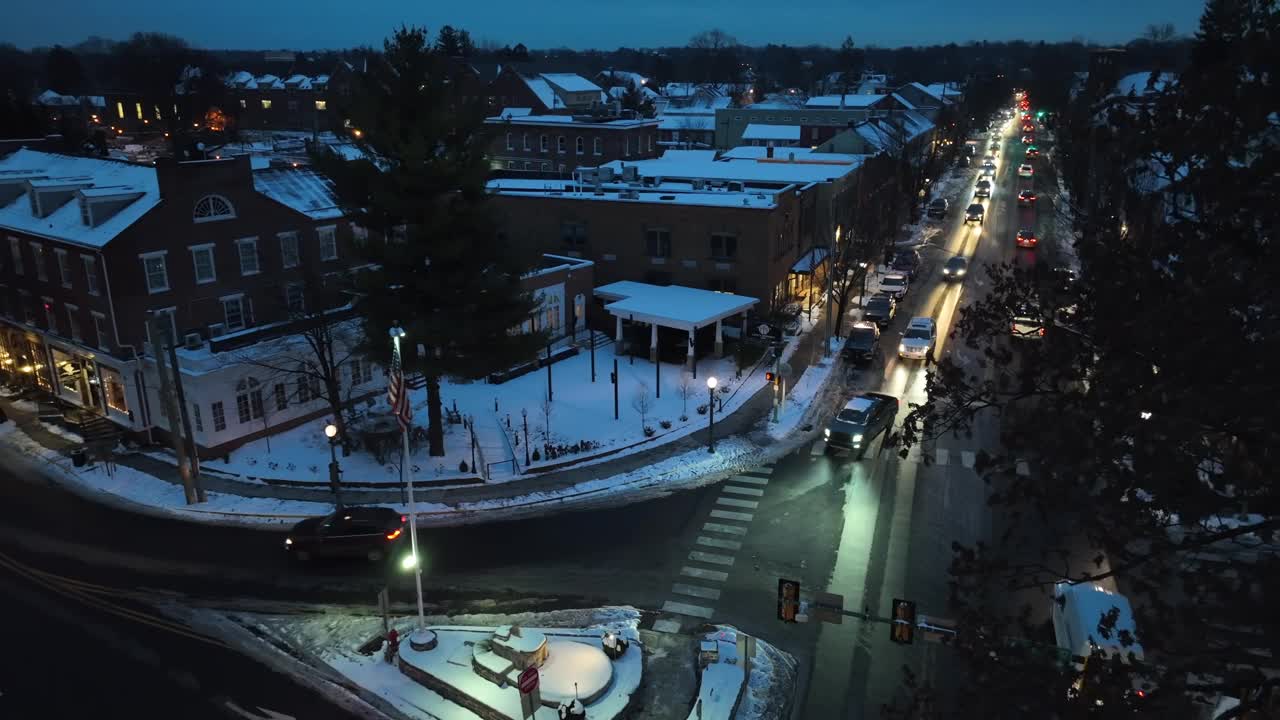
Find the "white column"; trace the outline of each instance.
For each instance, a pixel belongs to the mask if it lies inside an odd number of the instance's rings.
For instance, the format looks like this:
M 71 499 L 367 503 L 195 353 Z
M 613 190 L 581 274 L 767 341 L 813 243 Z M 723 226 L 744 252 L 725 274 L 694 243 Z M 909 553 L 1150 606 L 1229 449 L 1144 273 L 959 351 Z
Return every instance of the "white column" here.
M 621 316 L 616 316 L 615 354 L 620 355 L 623 351 L 623 322 Z
M 715 341 L 714 350 L 716 358 L 723 357 L 722 319 L 717 319 L 715 326 Z
M 696 328 L 690 328 L 689 332 L 686 365 L 686 369 L 692 370 L 696 361 L 695 354 L 695 344 L 696 338 L 695 336 Z
M 657 362 L 658 358 L 658 325 L 655 323 L 651 323 L 650 362 Z

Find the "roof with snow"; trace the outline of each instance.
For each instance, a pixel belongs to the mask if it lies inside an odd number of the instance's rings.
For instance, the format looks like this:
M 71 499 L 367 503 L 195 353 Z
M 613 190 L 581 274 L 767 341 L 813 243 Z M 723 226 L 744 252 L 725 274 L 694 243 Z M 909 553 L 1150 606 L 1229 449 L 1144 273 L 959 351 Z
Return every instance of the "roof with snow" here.
M 784 149 L 774 148 L 775 157 L 782 155 L 789 156 L 794 155 L 797 160 L 825 160 L 835 162 L 857 163 L 864 159 L 863 155 L 823 152 L 806 147 L 788 147 Z M 768 148 L 763 146 L 741 146 L 722 151 L 719 158 L 730 160 L 741 160 L 766 158 L 768 154 Z
M 1096 645 L 1109 656 L 1118 652 L 1131 654 L 1140 661 L 1143 657 L 1143 648 L 1137 641 L 1137 628 L 1129 601 L 1124 595 L 1112 592 L 1094 583 L 1072 585 L 1060 582 L 1055 588 L 1054 619 L 1055 630 L 1060 647 L 1064 642 L 1069 644 L 1068 650 L 1075 655 L 1086 657 L 1091 653 L 1090 645 Z M 1109 637 L 1103 638 L 1098 631 L 1099 620 L 1114 609 L 1118 611 L 1117 619 Z M 1122 645 L 1118 635 L 1122 630 L 1133 634 L 1135 642 L 1127 646 Z
M 797 274 L 811 274 L 816 267 L 821 267 L 827 258 L 829 252 L 827 247 L 816 246 L 812 248 L 803 256 L 796 261 L 791 268 L 791 272 Z
M 777 125 L 753 123 L 749 123 L 746 127 L 742 136 L 742 140 L 778 140 L 792 142 L 799 141 L 801 128 L 797 125 Z
M 338 206 L 333 186 L 330 180 L 309 167 L 294 168 L 279 168 L 255 171 L 253 175 L 254 189 L 264 195 L 314 219 L 320 220 L 341 218 L 345 214 Z
M 622 118 L 606 117 L 585 119 L 581 116 L 563 115 L 552 115 L 512 114 L 504 110 L 501 115 L 486 118 L 486 124 L 493 124 L 557 126 L 570 125 L 584 127 L 635 128 L 649 126 L 658 127 L 659 120 L 652 118 Z
M 102 159 L 40 152 L 23 148 L 0 160 L 0 186 L 16 184 L 26 190 L 12 196 L 7 205 L 0 207 L 0 227 L 90 247 L 102 247 L 161 202 L 155 167 Z M 96 227 L 86 226 L 75 194 L 62 200 L 60 205 L 45 217 L 36 217 L 27 195 L 37 187 L 75 186 L 77 194 L 88 190 L 86 197 L 117 197 L 133 199 L 113 214 L 101 220 Z
M 659 117 L 659 129 L 663 130 L 708 131 L 715 131 L 715 119 L 714 115 L 696 114 L 668 114 Z
M 609 302 L 604 307 L 613 316 L 677 329 L 692 330 L 745 311 L 759 302 L 756 298 L 675 285 L 660 286 L 630 281 L 620 281 L 596 288 L 593 293 Z
M 1172 73 L 1139 72 L 1124 76 L 1117 82 L 1115 90 L 1116 94 L 1126 96 L 1133 94 L 1139 97 L 1149 93 L 1158 93 L 1163 92 L 1165 88 L 1176 81 L 1177 76 Z
M 839 179 L 854 171 L 862 162 L 861 157 L 850 162 L 842 156 L 819 160 L 815 155 L 792 153 L 790 148 L 775 149 L 775 158 L 739 159 L 715 159 L 715 151 L 687 151 L 667 150 L 660 158 L 625 162 L 627 167 L 636 167 L 641 177 L 690 178 L 797 183 L 826 182 Z M 624 161 L 615 161 L 604 165 L 620 172 Z
M 544 73 L 539 77 L 565 92 L 602 92 L 601 88 L 586 78 L 574 73 Z
M 491 193 L 505 196 L 561 198 L 576 201 L 638 203 L 756 209 L 771 209 L 777 206 L 778 188 L 747 188 L 731 191 L 726 188 L 704 188 L 696 191 L 689 181 L 665 181 L 657 185 L 638 187 L 618 181 L 601 183 L 601 192 L 596 195 L 593 185 L 567 180 L 516 178 L 494 178 L 487 183 L 486 188 Z
M 529 77 L 521 75 L 521 79 L 525 82 L 528 87 L 548 109 L 559 107 L 563 107 L 556 92 L 548 82 L 540 77 Z
M 805 107 L 812 108 L 838 109 L 843 108 L 851 109 L 868 107 L 884 100 L 885 95 L 873 94 L 852 94 L 840 95 L 813 96 L 805 103 Z
M 608 84 L 615 84 L 621 86 L 625 86 L 629 84 L 633 84 L 639 87 L 646 85 L 649 81 L 646 77 L 638 73 L 628 71 L 612 70 L 607 70 L 601 72 L 598 76 Z

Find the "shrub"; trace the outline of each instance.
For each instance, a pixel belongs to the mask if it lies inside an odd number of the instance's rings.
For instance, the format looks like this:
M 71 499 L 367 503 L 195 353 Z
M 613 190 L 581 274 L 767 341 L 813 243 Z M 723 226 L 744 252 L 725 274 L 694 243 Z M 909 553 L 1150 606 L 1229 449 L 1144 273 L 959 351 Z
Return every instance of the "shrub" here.
M 532 461 L 536 462 L 541 460 L 541 456 L 538 449 L 534 449 L 532 455 Z
M 707 404 L 701 404 L 695 409 L 699 415 L 703 415 L 707 414 L 708 407 Z
M 645 437 L 652 437 L 656 434 L 656 430 L 651 426 L 644 426 L 643 430 Z
M 669 420 L 662 420 L 659 424 L 662 429 L 667 430 L 672 427 L 672 422 Z
M 468 463 L 464 460 L 459 463 L 459 471 L 464 473 L 468 472 Z
M 688 416 L 684 414 L 682 414 L 679 419 L 682 423 L 688 421 Z

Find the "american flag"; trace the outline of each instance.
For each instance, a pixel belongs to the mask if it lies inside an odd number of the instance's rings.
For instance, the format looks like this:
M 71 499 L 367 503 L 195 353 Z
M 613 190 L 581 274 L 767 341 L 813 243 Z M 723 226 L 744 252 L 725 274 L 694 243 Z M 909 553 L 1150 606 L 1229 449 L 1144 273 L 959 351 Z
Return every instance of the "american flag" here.
M 409 399 L 408 390 L 401 364 L 400 353 L 398 349 L 393 353 L 392 363 L 388 377 L 388 399 L 392 409 L 403 431 L 407 431 L 411 428 L 412 410 Z

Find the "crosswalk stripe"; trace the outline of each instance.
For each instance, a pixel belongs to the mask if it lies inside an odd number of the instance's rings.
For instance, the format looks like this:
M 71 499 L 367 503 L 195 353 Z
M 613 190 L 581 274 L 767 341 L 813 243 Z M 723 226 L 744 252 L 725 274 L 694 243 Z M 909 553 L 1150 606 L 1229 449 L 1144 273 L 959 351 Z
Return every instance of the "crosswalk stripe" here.
M 696 541 L 696 544 L 704 546 L 728 550 L 736 551 L 741 549 L 742 543 L 738 541 L 707 537 L 703 536 L 699 536 Z
M 732 482 L 749 485 L 764 486 L 768 484 L 769 480 L 768 478 L 762 478 L 740 475 L 735 475 L 728 479 Z
M 712 581 L 721 582 L 725 581 L 729 575 L 725 572 L 694 567 L 686 566 L 681 568 L 681 575 Z
M 744 522 L 751 522 L 754 514 L 748 513 L 727 511 L 723 510 L 714 509 L 710 512 L 710 516 L 719 519 L 732 520 Z
M 722 492 L 753 497 L 762 497 L 764 493 L 763 489 L 746 487 L 741 487 L 734 485 L 725 485 Z
M 1028 462 L 1019 459 L 1016 464 L 1016 474 L 1020 476 L 1031 476 L 1030 467 Z
M 725 566 L 732 566 L 734 562 L 734 557 L 729 555 L 724 555 L 699 551 L 690 551 L 688 559 L 692 561 Z
M 710 600 L 718 600 L 722 591 L 718 589 L 691 585 L 680 583 L 675 583 L 672 588 L 672 593 Z
M 753 477 L 766 478 L 766 479 L 771 477 L 771 471 L 752 470 L 748 471 L 744 471 L 741 475 Z
M 720 497 L 716 499 L 716 504 L 750 509 L 756 509 L 759 503 L 757 501 L 743 500 L 732 498 Z
M 654 621 L 653 631 L 671 634 L 676 634 L 680 632 L 681 628 L 681 623 L 677 620 L 666 618 Z
M 947 465 L 949 461 L 949 450 L 942 448 L 936 448 L 936 465 Z
M 710 618 L 714 609 L 705 607 L 672 601 L 666 601 L 662 608 L 663 611 L 681 615 L 706 619 Z
M 962 463 L 964 467 L 971 469 L 975 466 L 976 458 L 976 453 L 969 451 L 961 451 L 961 457 Z
M 747 528 L 743 526 L 729 525 L 724 524 L 707 522 L 702 527 L 703 531 L 708 532 L 714 532 L 723 534 L 743 536 L 747 533 Z

